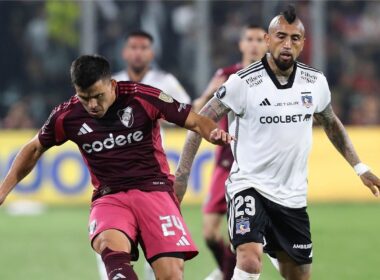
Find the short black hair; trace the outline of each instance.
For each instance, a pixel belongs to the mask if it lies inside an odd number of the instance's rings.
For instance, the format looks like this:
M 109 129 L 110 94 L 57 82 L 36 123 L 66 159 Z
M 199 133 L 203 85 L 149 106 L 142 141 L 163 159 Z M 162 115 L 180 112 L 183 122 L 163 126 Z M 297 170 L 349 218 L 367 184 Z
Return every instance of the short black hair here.
M 240 38 L 243 39 L 246 31 L 252 29 L 259 29 L 265 31 L 263 32 L 268 32 L 263 27 L 257 24 L 251 23 L 244 25 L 240 34 Z
M 127 34 L 126 39 L 127 40 L 132 37 L 142 37 L 147 38 L 152 44 L 154 41 L 153 36 L 149 33 L 145 31 L 141 30 L 137 30 L 133 31 Z
M 108 61 L 105 57 L 98 55 L 82 55 L 72 62 L 70 70 L 72 84 L 84 90 L 88 88 L 92 85 L 99 80 L 104 79 L 111 78 L 111 72 L 110 65 Z
M 285 10 L 280 13 L 285 19 L 289 24 L 292 24 L 296 19 L 297 18 L 295 6 L 291 4 L 289 4 L 286 8 Z
M 245 25 L 244 24 L 244 29 L 261 29 L 265 31 L 265 28 L 258 24 L 253 23 L 249 23 Z

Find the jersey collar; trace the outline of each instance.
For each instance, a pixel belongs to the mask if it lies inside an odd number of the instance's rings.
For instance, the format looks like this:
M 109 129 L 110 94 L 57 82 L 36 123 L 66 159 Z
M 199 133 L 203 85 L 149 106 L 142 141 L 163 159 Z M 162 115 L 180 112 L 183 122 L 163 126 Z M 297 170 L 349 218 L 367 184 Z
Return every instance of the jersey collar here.
M 265 55 L 261 60 L 264 67 L 272 81 L 278 89 L 287 89 L 292 87 L 294 82 L 296 72 L 297 68 L 297 64 L 295 61 L 293 68 L 293 70 L 289 78 L 287 83 L 283 85 L 280 84 L 271 68 L 270 68 L 269 64 L 267 60 L 267 56 Z

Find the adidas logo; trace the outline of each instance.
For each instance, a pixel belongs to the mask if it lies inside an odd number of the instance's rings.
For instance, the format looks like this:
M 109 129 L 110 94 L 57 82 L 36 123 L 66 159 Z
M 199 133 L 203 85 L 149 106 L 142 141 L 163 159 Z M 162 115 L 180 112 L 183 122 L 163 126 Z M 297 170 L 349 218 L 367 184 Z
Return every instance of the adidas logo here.
M 266 98 L 258 105 L 263 106 L 270 106 L 271 104 L 267 98 Z
M 85 123 L 83 123 L 77 135 L 85 135 L 85 134 L 93 132 L 93 130 Z
M 113 277 L 112 280 L 125 279 L 127 278 L 123 275 L 124 274 L 119 273 Z
M 176 243 L 177 246 L 190 246 L 190 244 L 188 240 L 187 240 L 185 236 L 182 236 L 179 241 L 179 242 Z

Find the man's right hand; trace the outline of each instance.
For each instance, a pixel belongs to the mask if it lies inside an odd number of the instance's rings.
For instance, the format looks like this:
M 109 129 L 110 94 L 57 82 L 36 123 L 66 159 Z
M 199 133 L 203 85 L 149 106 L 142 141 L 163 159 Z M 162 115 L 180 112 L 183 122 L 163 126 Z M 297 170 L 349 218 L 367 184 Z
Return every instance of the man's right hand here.
M 237 139 L 233 136 L 232 136 L 227 132 L 219 128 L 215 128 L 215 129 L 211 131 L 209 141 L 214 144 L 219 145 L 223 145 L 230 144 L 232 140 L 233 141 Z
M 175 195 L 176 195 L 177 199 L 179 203 L 180 205 L 182 201 L 185 193 L 186 191 L 187 185 L 183 185 L 183 184 L 176 181 L 175 181 L 173 186 Z

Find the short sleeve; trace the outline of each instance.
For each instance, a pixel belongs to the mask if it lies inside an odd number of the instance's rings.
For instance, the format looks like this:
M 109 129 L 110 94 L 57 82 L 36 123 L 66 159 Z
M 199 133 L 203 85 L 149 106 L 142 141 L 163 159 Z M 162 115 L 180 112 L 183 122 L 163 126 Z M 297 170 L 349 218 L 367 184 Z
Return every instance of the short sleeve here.
M 161 92 L 155 103 L 160 113 L 160 118 L 164 119 L 169 122 L 173 123 L 182 127 L 184 126 L 187 118 L 191 110 L 191 105 L 184 103 L 180 103 L 169 95 L 165 93 Z
M 184 103 L 179 102 L 169 95 L 161 91 L 158 95 L 154 96 L 155 95 L 142 94 L 135 98 L 139 101 L 146 112 L 152 120 L 163 119 L 169 122 L 177 125 L 183 127 L 189 114 L 191 110 L 191 105 Z
M 67 113 L 62 110 L 60 105 L 53 110 L 43 126 L 40 130 L 38 134 L 39 142 L 40 140 L 41 145 L 47 148 L 65 143 L 68 140 L 65 134 L 63 126 L 63 122 L 64 118 Z
M 331 94 L 328 83 L 326 77 L 322 75 L 318 90 L 318 104 L 317 104 L 315 112 L 318 113 L 319 113 L 325 110 L 328 105 L 330 104 L 331 100 Z
M 245 111 L 246 107 L 246 102 L 247 88 L 242 81 L 238 75 L 232 74 L 224 84 L 216 91 L 215 96 L 217 98 L 226 106 L 232 110 L 235 114 L 239 115 L 243 115 Z

